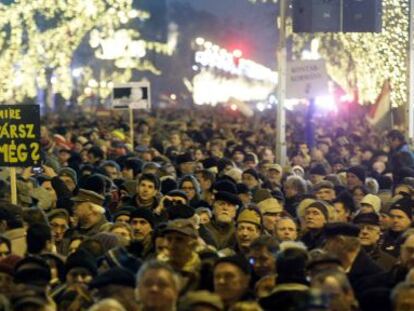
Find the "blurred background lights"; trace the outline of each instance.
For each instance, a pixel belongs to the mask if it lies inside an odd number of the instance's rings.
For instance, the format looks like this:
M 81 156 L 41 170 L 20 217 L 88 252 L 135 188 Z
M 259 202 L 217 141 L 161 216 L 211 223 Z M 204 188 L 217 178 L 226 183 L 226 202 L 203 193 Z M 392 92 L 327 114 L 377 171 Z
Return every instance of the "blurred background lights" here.
M 203 45 L 205 41 L 205 39 L 201 37 L 197 37 L 195 41 L 197 45 Z
M 239 49 L 235 49 L 233 52 L 233 56 L 237 58 L 239 58 L 243 56 L 243 54 L 241 50 Z
M 264 103 L 260 102 L 258 103 L 257 103 L 256 107 L 260 112 L 264 111 L 266 107 Z
M 317 96 L 315 99 L 315 106 L 319 109 L 323 110 L 336 111 L 337 109 L 336 103 L 334 97 L 331 95 L 324 95 L 322 96 Z

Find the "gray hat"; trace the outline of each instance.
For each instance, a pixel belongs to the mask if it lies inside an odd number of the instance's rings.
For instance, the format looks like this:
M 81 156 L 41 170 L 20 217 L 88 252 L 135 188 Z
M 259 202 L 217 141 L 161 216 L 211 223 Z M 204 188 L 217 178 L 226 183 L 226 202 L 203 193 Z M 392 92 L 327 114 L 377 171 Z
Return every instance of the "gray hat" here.
M 326 205 L 323 201 L 317 200 L 313 202 L 310 205 L 305 208 L 305 211 L 310 208 L 314 208 L 319 210 L 324 216 L 327 221 L 329 218 L 329 213 L 328 209 Z
M 313 190 L 315 192 L 316 192 L 322 189 L 330 189 L 334 190 L 335 188 L 334 184 L 331 181 L 325 180 L 322 181 L 314 185 Z
M 69 213 L 64 209 L 58 208 L 53 210 L 47 214 L 48 220 L 51 221 L 52 219 L 59 218 L 65 219 L 68 223 L 69 221 Z
M 195 213 L 198 215 L 203 213 L 207 213 L 210 218 L 212 217 L 212 213 L 210 209 L 207 207 L 198 207 L 200 208 L 196 208 Z
M 197 229 L 196 229 L 191 221 L 187 219 L 178 219 L 167 222 L 167 227 L 163 231 L 165 235 L 166 234 L 170 232 L 177 232 L 182 234 L 193 238 L 197 238 L 198 234 Z
M 58 172 L 58 176 L 66 176 L 71 178 L 76 185 L 77 183 L 77 175 L 76 171 L 69 167 L 63 167 L 65 168 L 61 168 Z
M 78 194 L 74 197 L 71 198 L 72 201 L 80 203 L 83 202 L 89 202 L 102 206 L 102 205 L 104 201 L 104 197 L 101 195 L 93 191 L 84 189 L 79 189 L 79 190 Z

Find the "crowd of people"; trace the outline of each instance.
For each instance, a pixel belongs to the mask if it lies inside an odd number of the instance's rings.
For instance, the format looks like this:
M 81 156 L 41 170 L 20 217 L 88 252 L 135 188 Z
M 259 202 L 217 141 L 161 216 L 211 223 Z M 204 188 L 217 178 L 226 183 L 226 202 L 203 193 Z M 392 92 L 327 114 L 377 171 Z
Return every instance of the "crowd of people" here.
M 270 114 L 260 114 L 253 118 L 247 118 L 223 107 L 160 110 L 136 115 L 133 142 L 129 134 L 129 125 L 119 114 L 108 118 L 74 110 L 67 114 L 44 116 L 41 130 L 42 166 L 18 169 L 16 205 L 11 203 L 9 170 L 5 167 L 0 170 L 0 310 L 87 310 L 142 311 L 203 310 L 331 310 L 335 311 L 374 310 L 414 311 L 414 232 L 412 228 L 414 200 L 414 155 L 402 132 L 393 128 L 383 132 L 374 131 L 361 115 L 314 117 L 314 142 L 305 142 L 305 116 L 296 111 L 289 114 L 286 131 L 288 163 L 282 165 L 275 155 L 275 123 Z

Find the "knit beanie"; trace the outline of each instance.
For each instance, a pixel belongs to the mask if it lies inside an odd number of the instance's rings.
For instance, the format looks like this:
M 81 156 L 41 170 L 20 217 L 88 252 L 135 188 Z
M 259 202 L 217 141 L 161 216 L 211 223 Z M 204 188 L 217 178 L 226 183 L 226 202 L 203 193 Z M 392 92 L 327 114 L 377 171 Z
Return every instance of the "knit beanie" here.
M 46 261 L 40 257 L 34 256 L 29 255 L 21 260 L 15 265 L 14 270 L 14 281 L 17 283 L 30 284 L 42 286 L 46 285 L 50 282 L 51 276 L 50 267 Z
M 124 206 L 112 214 L 112 218 L 115 222 L 117 218 L 121 216 L 129 216 L 130 218 L 131 213 L 137 208 L 133 206 Z
M 231 255 L 233 256 L 222 257 L 218 259 L 215 263 L 214 268 L 218 266 L 221 263 L 229 263 L 237 267 L 244 273 L 248 275 L 252 274 L 251 273 L 251 268 L 249 263 L 245 257 L 241 255 Z
M 147 220 L 150 224 L 152 228 L 154 228 L 155 222 L 155 217 L 154 213 L 150 210 L 146 208 L 136 208 L 135 210 L 131 212 L 130 218 L 131 220 L 135 218 L 141 218 Z
M 231 193 L 235 194 L 239 193 L 237 191 L 237 186 L 232 182 L 228 180 L 219 180 L 214 183 L 212 188 L 214 193 L 220 192 L 222 191 Z
M 307 260 L 307 251 L 297 248 L 288 248 L 278 254 L 276 262 L 276 268 L 278 276 L 278 284 L 289 283 L 294 283 L 307 284 L 305 272 Z
M 75 184 L 77 184 L 77 175 L 76 171 L 69 167 L 62 167 L 58 172 L 58 176 L 65 176 L 70 177 Z
M 174 178 L 170 176 L 160 177 L 161 187 L 161 193 L 165 195 L 165 194 L 178 188 L 178 185 Z
M 347 171 L 348 173 L 352 173 L 353 174 L 360 180 L 364 183 L 365 183 L 366 173 L 366 171 L 364 167 L 360 166 L 352 166 L 354 167 L 350 167 Z
M 99 241 L 103 248 L 104 252 L 106 252 L 113 248 L 114 248 L 120 245 L 120 240 L 117 234 L 106 232 L 100 232 L 91 237 L 98 241 Z
M 124 247 L 117 247 L 112 249 L 105 253 L 104 258 L 108 264 L 112 268 L 116 268 L 116 267 L 125 269 L 135 274 L 138 271 L 142 264 L 141 260 L 132 254 Z
M 393 210 L 400 210 L 405 213 L 410 220 L 412 220 L 413 208 L 414 203 L 412 199 L 411 201 L 411 198 L 405 196 L 394 203 L 393 203 L 389 209 L 389 213 L 390 212 Z
M 87 251 L 83 249 L 80 249 L 68 256 L 65 266 L 66 275 L 71 269 L 76 268 L 84 268 L 90 272 L 93 276 L 97 275 L 98 270 L 97 265 L 97 264 L 94 257 Z
M 96 276 L 89 285 L 89 288 L 94 289 L 92 288 L 98 289 L 103 288 L 107 286 L 113 285 L 117 285 L 131 288 L 135 288 L 135 282 L 136 282 L 134 273 L 123 268 L 115 267 Z
M 248 187 L 244 184 L 242 183 L 238 183 L 237 186 L 237 193 L 240 194 L 246 194 L 250 193 L 250 191 Z
M 244 174 L 248 174 L 252 176 L 257 180 L 259 181 L 260 177 L 259 179 L 259 175 L 257 171 L 253 169 L 248 169 L 244 171 L 243 174 L 244 176 Z
M 82 184 L 80 181 L 79 186 L 79 187 L 84 189 L 93 191 L 99 194 L 103 194 L 105 191 L 105 182 L 104 178 L 99 175 L 95 174 L 94 174 L 82 180 Z
M 317 164 L 310 169 L 309 174 L 312 175 L 319 175 L 323 176 L 327 175 L 327 172 L 325 168 L 322 164 Z
M 321 201 L 316 201 L 310 204 L 310 205 L 306 207 L 305 211 L 310 208 L 315 208 L 319 210 L 324 216 L 327 221 L 329 218 L 329 214 L 327 206 Z
M 176 164 L 179 165 L 185 163 L 192 162 L 194 161 L 190 153 L 183 153 L 185 154 L 181 154 L 176 157 Z

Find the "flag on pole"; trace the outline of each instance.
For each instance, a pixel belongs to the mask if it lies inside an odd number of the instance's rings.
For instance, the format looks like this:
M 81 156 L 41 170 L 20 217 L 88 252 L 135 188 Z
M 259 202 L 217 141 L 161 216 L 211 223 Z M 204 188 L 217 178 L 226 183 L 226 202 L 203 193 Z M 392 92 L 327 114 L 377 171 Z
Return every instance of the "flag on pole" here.
M 391 88 L 390 81 L 386 80 L 383 85 L 382 89 L 379 95 L 376 100 L 375 104 L 372 105 L 368 113 L 367 118 L 368 121 L 371 125 L 376 126 L 380 124 L 390 113 L 391 109 L 391 104 L 390 100 Z
M 241 113 L 246 117 L 251 117 L 254 115 L 254 111 L 253 110 L 248 104 L 233 97 L 232 97 L 227 101 L 228 105 L 236 105 L 236 106 Z

